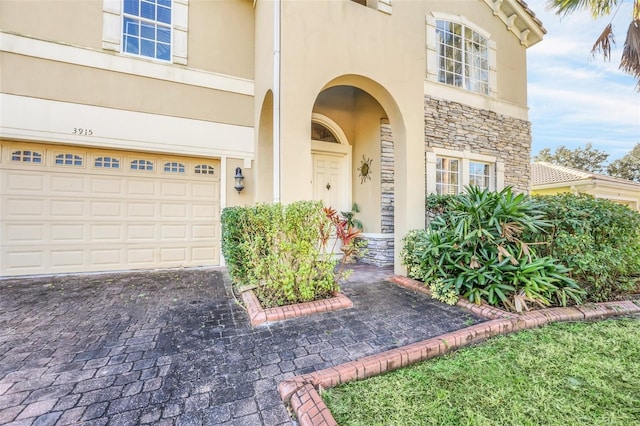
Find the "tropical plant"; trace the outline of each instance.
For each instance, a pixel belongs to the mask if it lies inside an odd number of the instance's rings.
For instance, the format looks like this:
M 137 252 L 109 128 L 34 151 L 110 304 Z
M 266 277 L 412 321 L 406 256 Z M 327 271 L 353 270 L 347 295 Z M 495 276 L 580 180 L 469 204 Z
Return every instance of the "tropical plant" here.
M 509 187 L 497 193 L 468 186 L 465 193 L 452 198 L 442 213 L 431 222 L 428 230 L 410 233 L 405 239 L 401 259 L 412 277 L 419 279 L 436 289 L 434 296 L 446 302 L 451 302 L 451 291 L 476 303 L 486 302 L 492 305 L 501 305 L 517 311 L 527 310 L 530 304 L 548 305 L 552 304 L 565 305 L 570 298 L 578 304 L 582 292 L 574 281 L 567 276 L 568 270 L 550 257 L 537 257 L 535 247 L 521 237 L 526 233 L 541 233 L 551 225 L 543 219 L 536 202 L 524 194 L 514 194 Z
M 339 249 L 343 252 L 343 256 L 341 264 L 343 270 L 345 264 L 353 262 L 356 257 L 361 254 L 363 247 L 366 243 L 365 241 L 359 241 L 357 237 L 361 234 L 362 230 L 353 226 L 353 217 L 349 218 L 339 215 L 335 209 L 326 206 L 323 210 L 326 216 L 329 220 L 329 226 L 324 226 L 320 229 L 321 239 L 321 245 L 325 253 L 334 253 L 337 243 L 341 243 Z M 332 247 L 328 247 L 332 236 L 335 236 Z
M 586 292 L 586 299 L 590 301 L 600 301 L 614 299 L 640 286 L 640 214 L 623 205 L 603 199 L 597 199 L 589 195 L 560 194 L 552 196 L 535 196 L 541 210 L 552 225 L 545 234 L 531 233 L 525 237 L 543 243 L 538 247 L 541 254 L 559 259 L 562 264 L 571 269 L 571 275 Z
M 633 10 L 625 41 L 619 66 L 620 69 L 636 78 L 637 82 L 637 88 L 640 92 L 640 0 L 631 0 L 633 3 Z M 610 15 L 613 11 L 614 17 L 624 0 L 548 0 L 548 5 L 551 10 L 555 10 L 557 14 L 565 16 L 578 10 L 589 10 L 594 18 Z M 611 53 L 611 45 L 615 42 L 612 25 L 610 22 L 605 28 L 592 47 L 592 54 L 601 53 L 605 60 L 609 60 Z
M 341 211 L 342 216 L 346 219 L 348 226 L 354 228 L 358 229 L 362 232 L 364 229 L 363 224 L 360 220 L 355 217 L 356 214 L 360 212 L 358 204 L 353 202 L 351 211 Z

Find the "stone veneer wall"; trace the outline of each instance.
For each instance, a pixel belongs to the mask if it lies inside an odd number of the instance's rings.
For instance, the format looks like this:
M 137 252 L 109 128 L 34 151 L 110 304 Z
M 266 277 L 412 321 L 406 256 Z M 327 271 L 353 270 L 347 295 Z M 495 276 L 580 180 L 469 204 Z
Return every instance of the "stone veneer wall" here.
M 381 149 L 381 158 L 380 162 L 381 172 L 381 233 L 386 234 L 393 234 L 394 230 L 394 144 L 390 125 L 388 119 L 381 119 L 380 129 Z
M 457 103 L 425 95 L 424 102 L 425 130 L 425 147 L 427 151 L 432 147 L 462 151 L 466 150 L 475 153 L 493 156 L 504 161 L 505 168 L 504 182 L 506 186 L 512 186 L 517 192 L 529 192 L 530 170 L 531 127 L 528 121 L 497 114 L 489 110 L 477 109 Z

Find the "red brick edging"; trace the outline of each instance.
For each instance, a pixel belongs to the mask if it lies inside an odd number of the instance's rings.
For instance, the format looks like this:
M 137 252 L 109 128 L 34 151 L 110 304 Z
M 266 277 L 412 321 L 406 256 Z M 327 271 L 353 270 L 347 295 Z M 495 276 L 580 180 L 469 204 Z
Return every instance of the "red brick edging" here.
M 351 308 L 353 304 L 350 299 L 343 294 L 339 292 L 334 293 L 334 297 L 322 300 L 307 302 L 279 307 L 263 309 L 258 299 L 252 289 L 242 293 L 242 298 L 247 308 L 249 319 L 252 326 L 255 326 L 267 322 L 279 321 L 296 317 L 342 309 Z
M 569 321 L 576 321 L 616 316 L 635 313 L 640 313 L 640 306 L 630 301 L 589 304 L 577 307 L 553 308 L 535 311 L 520 315 L 511 313 L 495 308 L 459 302 L 458 305 L 491 320 L 470 327 L 419 342 L 366 357 L 333 367 L 307 374 L 293 377 L 280 383 L 279 392 L 283 402 L 290 404 L 301 426 L 333 426 L 337 424 L 330 411 L 319 395 L 319 390 L 329 388 L 355 380 L 360 380 L 398 369 L 422 361 L 437 357 L 460 348 L 474 344 L 495 336 L 538 327 L 552 322 Z M 391 280 L 395 283 L 406 288 L 428 294 L 424 284 L 406 277 L 394 276 Z

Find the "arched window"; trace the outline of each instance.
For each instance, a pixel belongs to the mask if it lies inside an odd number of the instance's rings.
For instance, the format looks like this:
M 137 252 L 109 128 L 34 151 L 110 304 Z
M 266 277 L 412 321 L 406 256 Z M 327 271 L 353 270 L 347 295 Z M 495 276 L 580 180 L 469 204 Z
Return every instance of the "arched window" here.
M 212 175 L 216 173 L 213 166 L 203 164 L 201 165 L 197 165 L 195 168 L 195 174 L 208 174 Z
M 175 162 L 168 162 L 164 164 L 164 172 L 173 173 L 185 173 L 185 165 L 181 163 Z
M 94 166 L 98 168 L 104 168 L 119 169 L 120 167 L 120 162 L 117 158 L 109 157 L 99 157 L 95 159 Z
M 312 122 L 311 127 L 311 139 L 318 141 L 334 143 L 339 143 L 339 142 L 335 135 L 326 127 L 321 124 L 316 122 Z
M 138 170 L 153 171 L 154 167 L 153 162 L 148 160 L 140 159 L 136 160 L 131 161 L 130 166 L 131 170 Z
M 80 166 L 84 165 L 83 164 L 83 158 L 78 155 L 68 153 L 66 154 L 59 154 L 55 156 L 55 165 Z

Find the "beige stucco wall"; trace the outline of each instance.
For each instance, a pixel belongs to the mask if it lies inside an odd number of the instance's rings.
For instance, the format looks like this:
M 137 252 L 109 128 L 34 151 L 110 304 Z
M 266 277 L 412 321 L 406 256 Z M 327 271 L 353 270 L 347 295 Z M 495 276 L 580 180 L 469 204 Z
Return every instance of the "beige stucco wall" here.
M 189 0 L 188 67 L 199 69 L 245 78 L 254 79 L 254 13 L 252 0 Z
M 255 168 L 244 168 L 244 160 L 235 158 L 226 158 L 226 207 L 239 206 L 253 206 L 256 195 L 257 186 L 256 188 Z M 240 167 L 245 178 L 244 183 L 245 188 L 239 193 L 235 190 L 235 168 Z
M 254 41 L 253 0 L 190 0 L 188 7 L 188 67 L 244 78 L 252 79 L 254 70 Z M 103 0 L 0 0 L 0 30 L 49 41 L 103 51 Z M 108 54 L 118 54 L 113 52 L 104 50 Z
M 148 78 L 20 55 L 5 53 L 0 53 L 0 60 L 2 64 L 2 92 L 11 94 L 119 109 L 249 126 L 253 126 L 253 97 L 251 96 Z
M 102 49 L 102 16 L 103 0 L 0 0 L 0 30 L 52 41 L 97 49 Z

